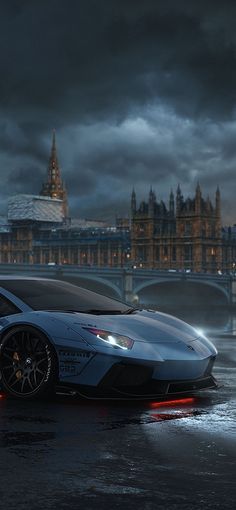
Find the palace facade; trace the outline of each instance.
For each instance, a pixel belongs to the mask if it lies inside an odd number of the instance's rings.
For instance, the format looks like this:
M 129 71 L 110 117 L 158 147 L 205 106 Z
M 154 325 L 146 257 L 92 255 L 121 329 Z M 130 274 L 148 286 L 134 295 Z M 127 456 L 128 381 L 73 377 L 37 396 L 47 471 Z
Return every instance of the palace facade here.
M 8 215 L 6 221 L 2 221 L 0 227 L 0 263 L 61 264 L 72 264 L 80 266 L 117 267 L 126 266 L 130 261 L 130 232 L 128 219 L 118 218 L 116 227 L 112 227 L 101 221 L 71 220 L 68 213 L 68 201 L 66 188 L 62 180 L 57 155 L 55 133 L 53 131 L 52 144 L 46 178 L 39 195 L 20 195 L 10 198 L 8 205 Z
M 69 218 L 67 192 L 61 174 L 57 155 L 55 133 L 53 131 L 52 144 L 46 178 L 39 195 L 17 195 L 9 200 L 7 221 L 0 221 L 0 263 L 69 264 L 80 266 L 141 268 L 167 270 L 184 270 L 196 272 L 236 272 L 236 227 L 221 228 L 221 207 L 220 192 L 217 187 L 213 203 L 209 197 L 204 198 L 199 183 L 192 198 L 184 198 L 179 185 L 175 197 L 171 190 L 168 203 L 157 201 L 155 192 L 151 189 L 147 200 L 138 204 L 134 189 L 131 198 L 131 218 L 117 218 L 116 226 L 111 226 L 97 220 L 74 220 Z
M 133 189 L 131 201 L 131 244 L 132 248 L 131 259 L 137 267 L 161 269 L 186 270 L 197 272 L 216 272 L 222 269 L 222 246 L 220 192 L 217 187 L 214 205 L 209 198 L 203 199 L 200 187 L 198 183 L 194 198 L 184 199 L 179 185 L 175 198 L 173 192 L 170 193 L 168 206 L 163 201 L 157 202 L 154 190 L 150 190 L 148 201 L 142 203 L 137 207 L 136 195 Z

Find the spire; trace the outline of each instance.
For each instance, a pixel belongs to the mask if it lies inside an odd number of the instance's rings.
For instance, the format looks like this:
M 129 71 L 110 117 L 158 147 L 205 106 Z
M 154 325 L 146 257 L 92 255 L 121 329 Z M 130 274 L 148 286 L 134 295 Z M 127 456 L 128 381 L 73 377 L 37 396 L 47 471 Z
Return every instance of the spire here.
M 58 162 L 56 146 L 56 138 L 55 129 L 53 129 L 52 140 L 51 152 L 49 160 L 48 171 L 48 183 L 52 185 L 55 184 L 57 189 L 63 189 L 63 184 L 61 179 L 60 170 Z
M 179 183 L 177 189 L 177 194 L 178 196 L 182 195 L 180 185 Z
M 156 197 L 155 193 L 152 188 L 152 186 L 150 186 L 149 198 L 149 202 L 150 202 L 154 203 L 156 199 Z
M 133 188 L 131 196 L 131 213 L 134 214 L 136 213 L 136 195 L 134 187 Z
M 149 216 L 153 216 L 154 212 L 154 205 L 156 201 L 156 197 L 154 192 L 152 188 L 152 186 L 151 185 L 149 195 L 149 199 L 148 206 Z
M 56 136 L 54 128 L 52 135 L 52 142 L 47 173 L 47 181 L 43 183 L 42 189 L 41 190 L 40 195 L 51 197 L 53 199 L 59 199 L 63 201 L 63 212 L 65 217 L 68 217 L 67 194 L 64 183 L 61 178 L 61 174 L 57 156 L 56 141 Z
M 55 127 L 52 132 L 52 150 L 56 150 L 56 132 Z
M 221 217 L 221 200 L 219 186 L 217 186 L 216 193 L 215 202 L 215 206 L 216 224 L 216 235 L 220 240 L 222 232 Z
M 174 215 L 174 196 L 172 188 L 171 190 L 169 200 L 169 210 L 171 215 Z
M 178 184 L 176 195 L 176 213 L 179 213 L 180 211 L 183 200 L 183 196 L 181 191 L 180 184 Z
M 201 212 L 202 201 L 201 198 L 201 190 L 199 182 L 197 184 L 195 196 L 195 210 L 196 214 L 200 214 Z
M 219 218 L 221 215 L 221 200 L 219 186 L 217 186 L 216 193 L 215 203 L 216 207 L 216 213 Z
M 197 182 L 196 191 L 196 196 L 201 196 L 201 190 L 199 182 Z

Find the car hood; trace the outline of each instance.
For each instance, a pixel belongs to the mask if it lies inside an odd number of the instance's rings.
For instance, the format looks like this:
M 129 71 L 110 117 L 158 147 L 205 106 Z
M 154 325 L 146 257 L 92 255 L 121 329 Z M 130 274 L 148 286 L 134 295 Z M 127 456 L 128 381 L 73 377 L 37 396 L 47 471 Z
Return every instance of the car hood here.
M 130 337 L 136 341 L 154 343 L 172 342 L 177 343 L 181 341 L 187 344 L 195 340 L 200 336 L 198 331 L 181 320 L 169 315 L 160 312 L 140 310 L 128 315 L 99 315 L 80 313 L 72 313 L 54 312 L 53 315 L 67 324 L 75 331 L 81 334 L 81 328 L 92 328 L 103 329 L 111 332 Z

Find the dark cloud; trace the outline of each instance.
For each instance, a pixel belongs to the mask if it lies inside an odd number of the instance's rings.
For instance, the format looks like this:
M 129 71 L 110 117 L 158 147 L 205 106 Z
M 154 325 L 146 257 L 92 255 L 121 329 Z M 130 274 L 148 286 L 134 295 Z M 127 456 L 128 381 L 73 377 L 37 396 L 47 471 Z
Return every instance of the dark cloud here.
M 58 107 L 63 116 L 59 122 L 63 125 L 66 117 L 78 119 L 77 115 L 91 119 L 98 115 L 110 114 L 119 117 L 130 111 L 130 106 L 153 100 L 158 96 L 167 100 L 179 110 L 191 114 L 204 114 L 207 107 L 211 113 L 230 112 L 235 96 L 235 35 L 232 20 L 236 12 L 236 5 L 227 2 L 228 9 L 220 2 L 200 2 L 198 9 L 195 2 L 178 2 L 149 2 L 144 6 L 138 2 L 118 2 L 107 0 L 101 2 L 70 0 L 69 4 L 63 0 L 44 0 L 33 2 L 24 2 L 11 5 L 5 4 L 5 16 L 2 12 L 0 37 L 2 50 L 1 65 L 1 74 L 7 78 L 1 82 L 1 96 L 4 100 L 4 105 L 24 113 L 31 118 L 34 110 L 39 111 L 39 119 L 50 117 Z M 224 90 L 224 101 L 219 101 Z
M 7 195 L 17 192 L 38 192 L 45 177 L 49 150 L 51 129 L 56 127 L 59 158 L 70 197 L 72 213 L 81 216 L 113 217 L 115 213 L 128 213 L 130 192 L 134 184 L 141 200 L 152 183 L 160 198 L 167 198 L 170 189 L 180 182 L 185 192 L 192 195 L 198 178 L 207 193 L 213 193 L 217 184 L 221 186 L 226 205 L 233 197 L 234 170 L 236 163 L 235 144 L 236 38 L 235 27 L 236 1 L 206 0 L 193 1 L 157 0 L 70 0 L 26 0 L 9 2 L 2 0 L 0 23 L 0 168 L 2 179 L 2 213 L 5 206 Z M 236 209 L 232 204 L 231 213 L 223 212 L 229 221 L 234 221 Z

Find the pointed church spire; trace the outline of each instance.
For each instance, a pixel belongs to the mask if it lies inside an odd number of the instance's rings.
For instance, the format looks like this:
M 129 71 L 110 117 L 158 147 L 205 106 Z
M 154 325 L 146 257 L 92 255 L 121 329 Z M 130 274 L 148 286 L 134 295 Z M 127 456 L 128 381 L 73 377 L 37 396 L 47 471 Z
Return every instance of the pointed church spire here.
M 181 191 L 180 184 L 178 184 L 176 195 L 176 213 L 177 215 L 180 211 L 183 200 L 183 196 Z
M 201 190 L 200 185 L 198 180 L 196 188 L 196 196 L 201 196 Z
M 219 237 L 217 238 L 221 238 L 221 200 L 219 186 L 217 186 L 215 201 L 215 205 L 216 221 L 216 235 Z
M 53 199 L 59 199 L 63 201 L 63 208 L 64 216 L 68 218 L 67 194 L 64 184 L 61 178 L 61 174 L 57 156 L 56 141 L 55 128 L 52 134 L 52 142 L 47 174 L 47 182 L 44 182 L 41 190 L 40 195 L 51 197 Z
M 149 202 L 150 202 L 154 203 L 156 199 L 156 197 L 155 193 L 152 188 L 152 186 L 150 186 L 149 198 Z
M 56 150 L 56 132 L 55 127 L 52 132 L 52 149 L 55 150 Z
M 56 146 L 56 140 L 55 129 L 53 130 L 52 139 L 51 153 L 50 155 L 48 169 L 48 183 L 56 185 L 57 190 L 54 191 L 56 191 L 59 189 L 63 189 L 63 184 L 61 179 L 60 170 L 58 162 Z
M 152 186 L 150 186 L 149 199 L 148 206 L 149 216 L 153 216 L 154 212 L 154 205 L 156 201 L 156 197 L 154 192 L 152 188 Z
M 202 198 L 201 191 L 201 190 L 199 182 L 197 184 L 195 196 L 195 210 L 196 214 L 200 214 L 201 212 L 202 205 L 202 201 L 201 196 Z
M 216 207 L 216 213 L 219 218 L 221 215 L 221 200 L 219 186 L 217 186 L 216 193 L 216 197 L 215 201 Z
M 181 196 L 179 195 L 183 194 L 181 192 L 180 184 L 178 184 L 177 191 L 177 195 Z
M 171 190 L 169 200 L 169 210 L 171 215 L 174 215 L 174 196 L 172 188 Z
M 131 213 L 134 214 L 136 213 L 136 195 L 134 187 L 133 188 L 131 198 Z

